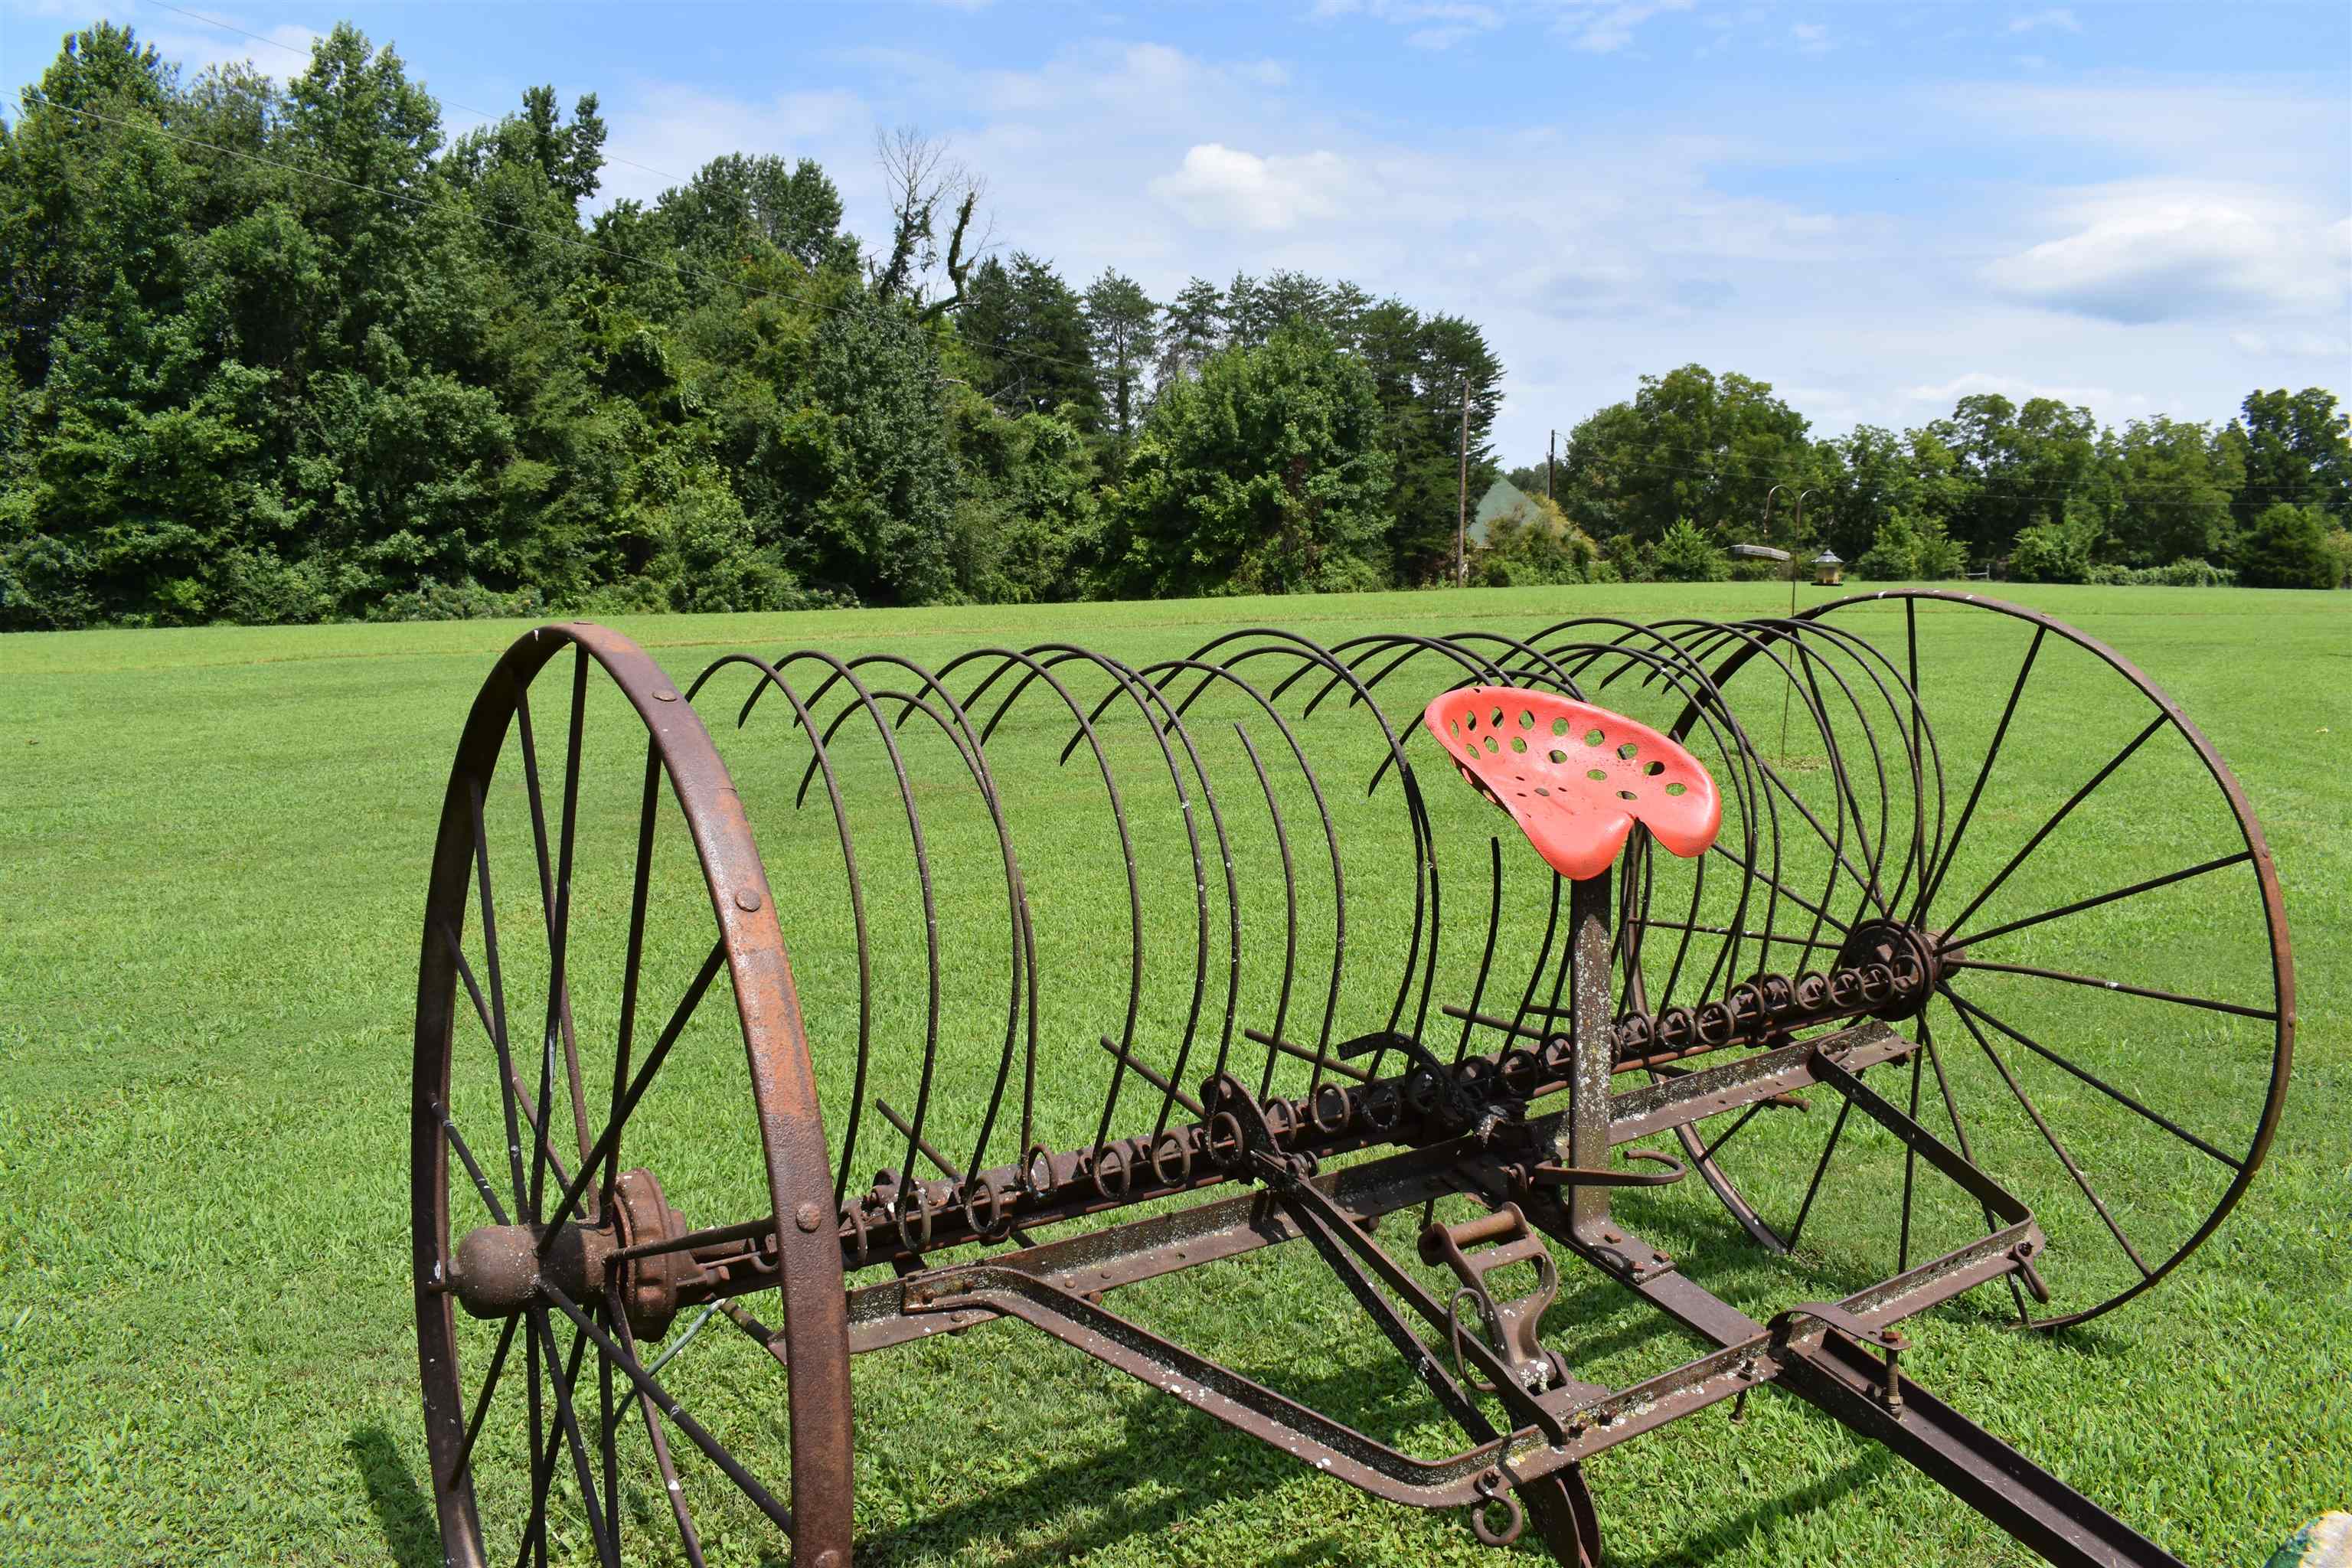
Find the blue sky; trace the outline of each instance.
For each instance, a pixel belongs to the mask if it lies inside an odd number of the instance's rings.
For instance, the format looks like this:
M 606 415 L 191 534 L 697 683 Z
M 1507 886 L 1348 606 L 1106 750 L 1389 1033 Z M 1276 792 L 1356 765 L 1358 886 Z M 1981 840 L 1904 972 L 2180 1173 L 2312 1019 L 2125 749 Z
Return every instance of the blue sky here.
M 344 16 L 398 49 L 461 130 L 540 80 L 600 95 L 612 132 L 605 197 L 650 197 L 722 151 L 816 156 L 843 186 L 858 233 L 882 234 L 876 129 L 919 126 L 984 178 L 995 244 L 1052 258 L 1075 285 L 1115 266 L 1164 299 L 1187 278 L 1294 267 L 1476 320 L 1506 363 L 1505 459 L 1539 455 L 1547 433 L 1634 390 L 1638 376 L 1691 361 L 1769 380 L 1824 433 L 1935 418 L 1968 391 L 2057 395 L 2114 422 L 2155 414 L 2220 420 L 2254 386 L 2325 384 L 2352 403 L 2352 5 L 1723 5 L 1706 0 L 1294 0 L 1288 5 L 1107 8 L 996 2 L 866 5 L 232 4 L 0 0 L 0 80 L 12 102 L 71 28 L 110 15 L 191 66 L 236 58 L 286 74 L 310 34 Z

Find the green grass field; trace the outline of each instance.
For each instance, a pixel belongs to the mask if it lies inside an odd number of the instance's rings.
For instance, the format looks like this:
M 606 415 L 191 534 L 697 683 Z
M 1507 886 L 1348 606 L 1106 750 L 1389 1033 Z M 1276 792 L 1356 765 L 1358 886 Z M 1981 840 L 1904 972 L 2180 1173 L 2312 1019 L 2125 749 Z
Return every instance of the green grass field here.
M 424 1467 L 408 1279 L 407 1118 L 419 913 L 450 755 L 473 692 L 520 623 L 72 634 L 0 638 L 0 1563 L 434 1563 L 438 1558 Z M 2305 1517 L 2352 1502 L 2352 1131 L 2344 1113 L 2352 1001 L 2352 599 L 2315 593 L 2019 588 L 2012 595 L 2109 643 L 2169 691 L 2234 768 L 2270 839 L 2299 952 L 2296 1074 L 2270 1160 L 2221 1233 L 2146 1298 L 2054 1337 L 2020 1332 L 1999 1285 L 1918 1319 L 1905 1370 L 2192 1563 L 2257 1563 Z M 857 1363 L 860 1562 L 895 1563 L 1465 1563 L 1490 1560 L 1458 1519 L 1377 1503 L 1015 1325 L 998 1324 Z M 1897 1461 L 1784 1396 L 1761 1396 L 1738 1427 L 1718 1408 L 1612 1450 L 1588 1467 L 1615 1561 L 1626 1563 L 2029 1563 L 2031 1556 Z M 1133 662 L 1188 653 L 1225 626 L 1281 623 L 1328 643 L 1367 629 L 1530 631 L 1569 615 L 1772 615 L 1786 589 L 1766 584 L 635 620 L 623 625 L 682 683 L 725 650 L 892 650 L 934 665 L 979 644 L 1078 640 Z M 1447 1440 L 1423 1392 L 1305 1248 L 1288 1247 L 1112 1298 L 1126 1311 L 1399 1445 L 1434 1454 Z M 1046 831 L 1086 789 L 1049 769 L 1060 734 L 1041 714 L 991 748 L 1041 779 L 1023 850 L 1041 925 L 1059 931 L 1065 1062 L 1098 1075 L 1087 997 L 1125 973 L 1126 889 L 1088 837 Z M 1800 1255 L 1764 1258 L 1695 1181 L 1620 1206 L 1706 1283 L 1758 1317 L 1891 1273 L 1891 1207 L 1864 1198 L 1817 1220 Z M 2200 1013 L 2194 1027 L 2094 991 L 2039 1015 L 2216 1142 L 2244 1142 L 2260 1087 L 2260 1028 Z M 2109 917 L 2053 923 L 2000 956 L 2207 995 L 2252 994 L 2246 900 L 2183 886 Z M 831 1092 L 856 989 L 837 946 L 838 882 L 796 871 L 831 826 L 791 811 L 779 717 L 720 736 L 758 827 Z M 2220 841 L 2210 797 L 2168 773 L 2123 788 L 2104 817 L 2073 825 L 1983 918 L 2021 913 L 2195 860 Z M 696 1225 L 757 1200 L 739 1044 L 708 1007 L 681 1045 L 673 1123 L 635 1145 Z M 945 814 L 934 847 L 954 931 L 942 1025 L 985 1045 L 956 1071 L 992 1072 L 1003 1020 L 1003 893 L 985 823 Z M 2027 1082 L 2143 1235 L 2181 1235 L 2210 1205 L 2210 1173 L 2047 1070 Z M 2016 741 L 2016 783 L 1988 792 L 1979 852 L 2000 857 L 2142 721 L 2081 670 L 2055 724 Z M 1608 1287 L 1568 1272 L 1546 1332 L 1588 1375 L 1622 1384 L 1695 1352 Z M 782 1384 L 745 1341 L 715 1332 L 678 1365 L 716 1427 L 782 1475 Z M 2016 666 L 2016 647 L 1954 639 L 1922 673 L 1922 697 L 1968 766 L 1948 783 L 1957 805 Z M 908 867 L 878 854 L 868 872 L 887 997 L 875 1022 L 885 1061 L 921 1027 Z M 2053 1289 L 2096 1297 L 2128 1279 L 2063 1184 L 2038 1188 L 2021 1163 L 2015 1182 L 2051 1229 Z M 1822 1136 L 1820 1106 L 1760 1129 L 1738 1178 L 1760 1199 L 1794 1204 Z M 1149 931 L 1179 948 L 1192 940 L 1191 872 L 1166 830 L 1144 851 Z M 624 767 L 586 795 L 581 856 L 610 878 L 625 858 L 635 783 Z M 783 1545 L 749 1510 L 698 1491 L 712 1562 L 782 1562 Z M 690 972 L 709 913 L 688 896 L 656 912 L 656 963 Z M 1840 1161 L 1856 1185 L 1901 1181 L 1892 1142 L 1856 1137 Z M 1148 994 L 1138 1039 L 1180 1026 L 1190 963 Z M 1981 1131 L 1980 1158 L 2006 1181 L 2033 1148 L 2017 1129 Z M 1393 910 L 1355 929 L 1365 986 L 1401 931 Z M 530 853 L 507 844 L 500 922 L 521 927 Z M 635 1496 L 631 1552 L 668 1563 L 653 1497 Z M 1452 820 L 1491 830 L 1466 790 L 1423 767 Z M 579 930 L 610 937 L 618 900 L 583 896 Z M 2034 1005 L 2014 980 L 1985 979 L 1993 1012 Z M 2001 1093 L 1979 1060 L 1958 1086 L 1977 1105 Z M 1271 841 L 1235 813 L 1236 856 L 1264 857 Z M 747 688 L 701 706 L 718 730 Z

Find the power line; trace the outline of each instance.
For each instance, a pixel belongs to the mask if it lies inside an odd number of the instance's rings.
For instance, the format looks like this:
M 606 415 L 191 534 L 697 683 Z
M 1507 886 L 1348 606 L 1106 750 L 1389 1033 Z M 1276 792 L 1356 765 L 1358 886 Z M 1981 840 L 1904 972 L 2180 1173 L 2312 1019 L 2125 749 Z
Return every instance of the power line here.
M 1610 468 L 1633 468 L 1699 478 L 1741 478 L 1755 480 L 1787 478 L 1789 470 L 1799 466 L 1795 462 L 1761 468 L 1728 460 L 1712 467 L 1689 467 L 1639 458 L 1612 458 L 1596 460 L 1587 472 Z M 2348 503 L 2324 498 L 2305 501 L 2308 489 L 2302 486 L 2273 485 L 2245 486 L 2233 490 L 2216 485 L 2232 499 L 2292 490 L 2291 503 L 2338 509 Z M 2002 489 L 2003 498 L 2056 500 L 2083 498 L 2084 489 Z M 1895 477 L 1925 480 L 1948 477 L 1969 482 L 1982 482 L 1981 476 L 1967 474 L 1938 475 L 1924 471 L 1902 470 Z M 1705 447 L 1664 445 L 1644 447 L 1644 451 L 1701 453 L 1712 450 Z M 2176 484 L 2142 494 L 2182 494 L 2199 487 Z M 1563 468 L 1573 460 L 1573 444 L 1559 461 Z

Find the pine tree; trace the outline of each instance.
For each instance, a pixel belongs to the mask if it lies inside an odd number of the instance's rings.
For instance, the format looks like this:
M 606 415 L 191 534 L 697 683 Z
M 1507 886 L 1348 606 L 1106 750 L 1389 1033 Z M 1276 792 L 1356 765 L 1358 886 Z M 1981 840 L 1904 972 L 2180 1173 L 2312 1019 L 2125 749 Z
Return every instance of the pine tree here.
M 1140 386 L 1142 375 L 1156 349 L 1158 307 L 1133 279 L 1107 268 L 1084 296 L 1085 314 L 1101 385 L 1110 405 L 1113 428 L 1122 453 L 1141 412 Z

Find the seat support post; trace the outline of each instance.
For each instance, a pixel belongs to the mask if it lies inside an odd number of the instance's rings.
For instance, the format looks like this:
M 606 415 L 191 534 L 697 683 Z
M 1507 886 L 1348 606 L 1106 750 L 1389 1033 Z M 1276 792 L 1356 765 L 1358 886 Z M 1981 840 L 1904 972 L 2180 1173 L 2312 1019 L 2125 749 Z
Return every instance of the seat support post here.
M 1570 882 L 1572 974 L 1570 1108 L 1555 1140 L 1555 1159 L 1572 1169 L 1601 1170 L 1610 1164 L 1612 1081 L 1616 1046 L 1611 973 L 1612 867 L 1591 878 Z M 1598 1243 L 1610 1220 L 1610 1193 L 1606 1185 L 1580 1182 L 1571 1186 L 1565 1204 L 1579 1238 Z

